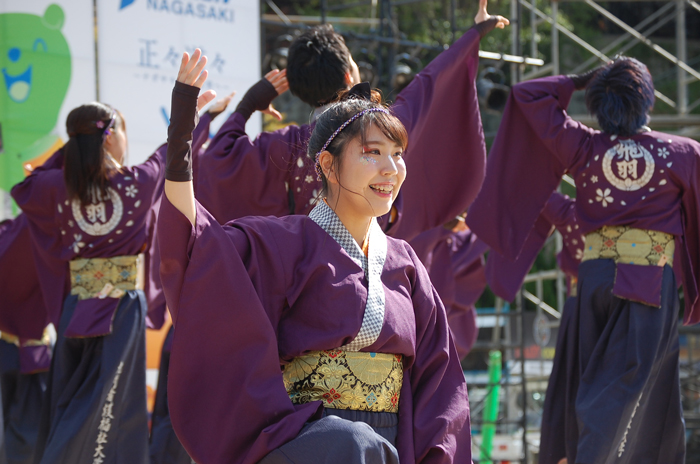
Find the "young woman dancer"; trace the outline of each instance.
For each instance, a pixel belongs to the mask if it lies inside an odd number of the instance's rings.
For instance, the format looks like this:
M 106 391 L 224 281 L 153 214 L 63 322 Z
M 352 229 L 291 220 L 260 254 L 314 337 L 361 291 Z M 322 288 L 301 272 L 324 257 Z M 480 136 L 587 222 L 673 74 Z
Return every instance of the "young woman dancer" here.
M 12 189 L 12 196 L 28 218 L 35 254 L 42 264 L 37 267 L 50 318 L 58 327 L 58 339 L 55 347 L 44 417 L 35 460 L 43 464 L 73 462 L 148 463 L 148 439 L 145 378 L 145 335 L 147 308 L 144 287 L 148 285 L 146 254 L 152 242 L 155 217 L 153 206 L 160 198 L 163 189 L 166 147 L 162 146 L 145 163 L 132 167 L 122 166 L 127 150 L 126 126 L 122 115 L 110 106 L 96 102 L 77 107 L 69 113 L 66 124 L 69 140 L 49 161 Z M 199 141 L 202 131 L 208 132 L 208 116 L 197 135 Z M 203 104 L 211 99 L 213 93 L 204 93 L 199 102 Z
M 174 92 L 165 191 L 158 223 L 162 283 L 176 325 L 170 363 L 169 400 L 173 425 L 189 454 L 199 463 L 350 463 L 471 462 L 467 389 L 447 323 L 445 311 L 417 257 L 405 242 L 385 236 L 375 218 L 389 211 L 407 173 L 402 155 L 407 143 L 405 128 L 364 84 L 356 87 L 318 118 L 307 149 L 324 188 L 324 197 L 308 216 L 246 217 L 222 226 L 194 199 L 189 145 L 199 88 L 206 78 L 198 51 L 190 58 L 185 53 Z

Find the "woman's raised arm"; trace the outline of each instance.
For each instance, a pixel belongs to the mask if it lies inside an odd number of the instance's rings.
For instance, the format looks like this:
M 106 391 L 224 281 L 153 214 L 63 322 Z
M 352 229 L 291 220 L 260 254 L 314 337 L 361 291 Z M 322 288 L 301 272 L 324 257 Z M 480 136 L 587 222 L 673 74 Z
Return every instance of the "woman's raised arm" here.
M 198 97 L 200 88 L 207 79 L 208 73 L 204 68 L 207 61 L 206 56 L 202 56 L 201 51 L 196 49 L 191 58 L 185 51 L 183 55 L 176 83 L 172 94 L 171 117 L 170 125 L 168 129 L 168 143 L 165 182 L 165 193 L 169 201 L 194 224 L 196 217 L 196 211 L 194 197 L 192 166 L 192 132 L 196 124 L 198 110 L 215 98 L 215 92 L 211 90 L 207 91 Z

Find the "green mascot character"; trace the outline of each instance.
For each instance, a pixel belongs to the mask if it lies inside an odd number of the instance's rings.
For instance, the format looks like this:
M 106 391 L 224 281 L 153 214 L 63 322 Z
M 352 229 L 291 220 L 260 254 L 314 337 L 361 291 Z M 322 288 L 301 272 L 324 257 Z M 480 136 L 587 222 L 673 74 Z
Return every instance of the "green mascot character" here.
M 2 74 L 2 85 L 0 89 L 0 128 L 2 136 L 3 151 L 0 155 L 0 189 L 7 191 L 24 177 L 23 166 L 41 164 L 52 150 L 61 146 L 61 140 L 51 133 L 57 124 L 60 110 L 67 92 L 71 76 L 71 57 L 68 44 L 61 30 L 64 24 L 65 14 L 60 6 L 52 3 L 45 11 L 43 16 L 21 13 L 0 13 L 0 70 Z

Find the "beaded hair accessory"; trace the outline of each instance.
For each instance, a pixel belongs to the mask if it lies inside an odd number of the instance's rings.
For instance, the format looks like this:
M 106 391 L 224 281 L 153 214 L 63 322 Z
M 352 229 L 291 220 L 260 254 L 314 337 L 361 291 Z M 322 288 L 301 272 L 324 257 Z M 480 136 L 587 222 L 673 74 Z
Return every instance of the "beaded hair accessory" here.
M 349 125 L 357 119 L 368 113 L 381 112 L 390 115 L 389 111 L 384 108 L 380 107 L 374 107 L 365 109 L 359 112 L 343 123 L 329 138 L 323 146 L 317 153 L 315 157 L 315 168 L 317 175 L 317 180 L 321 181 L 322 171 L 320 165 L 320 161 L 319 157 L 327 148 L 332 142 L 339 133 Z
M 113 111 L 107 124 L 103 120 L 99 120 L 95 122 L 95 126 L 100 129 L 104 129 L 103 134 L 103 138 L 111 134 L 111 130 L 114 126 L 116 121 L 116 113 Z

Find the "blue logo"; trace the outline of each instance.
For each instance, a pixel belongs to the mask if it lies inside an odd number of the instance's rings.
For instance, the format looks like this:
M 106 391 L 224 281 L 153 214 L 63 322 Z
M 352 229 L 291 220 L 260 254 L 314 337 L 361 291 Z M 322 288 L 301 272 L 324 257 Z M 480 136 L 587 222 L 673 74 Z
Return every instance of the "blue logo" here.
M 129 6 L 135 2 L 135 0 L 121 0 L 121 4 L 119 9 L 121 10 Z

